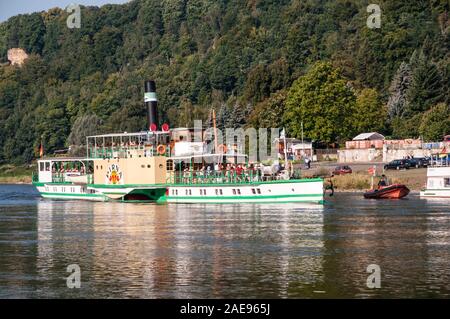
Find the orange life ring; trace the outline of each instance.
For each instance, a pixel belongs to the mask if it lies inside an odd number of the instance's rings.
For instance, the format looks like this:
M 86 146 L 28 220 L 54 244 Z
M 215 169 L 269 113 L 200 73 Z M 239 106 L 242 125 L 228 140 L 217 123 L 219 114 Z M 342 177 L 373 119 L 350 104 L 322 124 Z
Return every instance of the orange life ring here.
M 162 145 L 159 145 L 157 148 L 157 150 L 158 154 L 163 155 L 166 153 L 166 146 Z
M 223 144 L 221 145 L 219 145 L 218 149 L 219 153 L 224 154 L 228 153 L 227 152 L 227 146 Z

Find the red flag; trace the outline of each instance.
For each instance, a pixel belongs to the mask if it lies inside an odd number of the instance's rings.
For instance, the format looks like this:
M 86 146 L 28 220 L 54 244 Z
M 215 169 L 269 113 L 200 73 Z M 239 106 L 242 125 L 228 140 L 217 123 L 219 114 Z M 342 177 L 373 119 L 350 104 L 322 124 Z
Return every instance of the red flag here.
M 368 169 L 369 176 L 370 175 L 376 175 L 376 167 L 374 166 Z

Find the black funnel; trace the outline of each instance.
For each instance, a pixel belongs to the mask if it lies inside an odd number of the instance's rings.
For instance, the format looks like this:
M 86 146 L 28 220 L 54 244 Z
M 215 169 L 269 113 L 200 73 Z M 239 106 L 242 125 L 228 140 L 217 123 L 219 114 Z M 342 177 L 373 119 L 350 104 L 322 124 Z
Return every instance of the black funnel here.
M 158 102 L 156 92 L 156 85 L 155 81 L 151 80 L 152 81 L 146 81 L 145 84 L 145 105 L 147 109 L 147 119 L 148 126 L 150 129 L 152 125 L 156 125 L 156 128 L 158 128 Z

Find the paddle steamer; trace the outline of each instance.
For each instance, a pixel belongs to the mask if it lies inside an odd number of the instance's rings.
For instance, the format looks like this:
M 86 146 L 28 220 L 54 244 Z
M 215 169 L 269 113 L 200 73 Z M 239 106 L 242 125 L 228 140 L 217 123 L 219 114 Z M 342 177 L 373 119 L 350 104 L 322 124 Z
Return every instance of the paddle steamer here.
M 173 139 L 173 133 L 166 124 L 157 131 L 157 103 L 154 81 L 146 82 L 145 102 L 148 108 L 148 119 L 150 130 L 144 132 L 101 135 L 86 137 L 86 157 L 80 158 L 43 158 L 38 161 L 38 172 L 33 175 L 33 183 L 44 198 L 63 200 L 84 200 L 101 201 L 150 202 L 162 204 L 169 203 L 261 203 L 274 202 L 278 203 L 299 202 L 323 203 L 324 194 L 322 178 L 313 179 L 291 178 L 287 172 L 266 171 L 258 164 L 250 165 L 246 156 L 224 146 L 219 148 L 219 152 L 208 152 L 203 148 L 193 154 L 178 156 L 173 151 L 177 146 Z

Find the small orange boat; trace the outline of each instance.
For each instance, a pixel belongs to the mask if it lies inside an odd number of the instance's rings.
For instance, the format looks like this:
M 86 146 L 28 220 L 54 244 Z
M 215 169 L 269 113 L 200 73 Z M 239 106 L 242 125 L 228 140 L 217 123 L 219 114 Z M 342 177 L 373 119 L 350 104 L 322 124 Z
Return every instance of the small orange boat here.
M 399 199 L 403 198 L 409 194 L 410 190 L 405 185 L 399 184 L 393 184 L 395 185 L 391 185 L 377 189 L 370 190 L 363 194 L 366 199 Z

